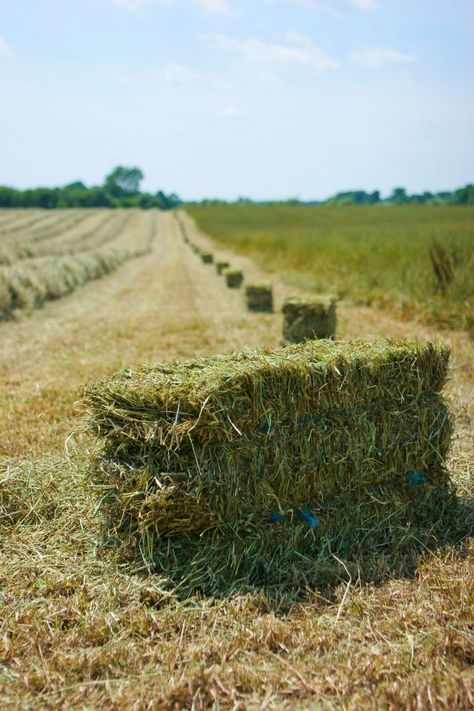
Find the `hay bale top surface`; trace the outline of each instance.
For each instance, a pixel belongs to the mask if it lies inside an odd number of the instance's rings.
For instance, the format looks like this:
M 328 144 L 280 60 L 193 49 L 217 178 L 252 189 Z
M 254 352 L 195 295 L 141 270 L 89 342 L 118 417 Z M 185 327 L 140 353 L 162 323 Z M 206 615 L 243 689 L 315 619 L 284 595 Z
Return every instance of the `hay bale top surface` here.
M 85 402 L 95 431 L 102 435 L 120 428 L 153 425 L 155 436 L 157 426 L 162 434 L 173 434 L 180 439 L 192 431 L 192 438 L 204 441 L 228 440 L 247 431 L 259 431 L 265 421 L 293 423 L 299 418 L 340 407 L 353 407 L 367 403 L 394 400 L 401 403 L 425 393 L 439 392 L 446 380 L 450 349 L 429 342 L 382 340 L 377 342 L 357 341 L 349 342 L 313 341 L 268 351 L 247 351 L 180 362 L 146 365 L 135 371 L 123 371 L 88 388 L 85 393 Z
M 243 274 L 242 270 L 234 268 L 227 268 L 223 270 L 223 274 L 227 276 L 239 276 L 243 275 Z
M 267 292 L 272 290 L 272 285 L 270 282 L 266 282 L 262 281 L 258 282 L 246 282 L 246 291 L 263 291 Z
M 336 303 L 338 299 L 335 295 L 327 294 L 322 294 L 310 298 L 312 299 L 302 299 L 298 297 L 289 297 L 285 299 L 282 309 L 283 312 L 287 312 L 303 309 L 313 309 L 311 308 L 320 309 L 321 307 L 328 309 Z

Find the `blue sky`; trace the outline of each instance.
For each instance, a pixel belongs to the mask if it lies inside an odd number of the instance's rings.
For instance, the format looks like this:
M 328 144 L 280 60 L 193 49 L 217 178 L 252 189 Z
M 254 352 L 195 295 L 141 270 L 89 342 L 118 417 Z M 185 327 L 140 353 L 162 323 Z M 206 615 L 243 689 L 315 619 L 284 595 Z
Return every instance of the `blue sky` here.
M 412 191 L 451 189 L 474 180 L 474 0 L 0 0 L 0 183 L 20 187 L 63 184 L 79 178 L 90 184 L 99 183 L 115 164 L 140 165 L 146 174 L 146 189 L 176 191 L 187 200 L 204 196 L 320 199 L 344 189 L 381 189 L 384 194 L 399 184 Z

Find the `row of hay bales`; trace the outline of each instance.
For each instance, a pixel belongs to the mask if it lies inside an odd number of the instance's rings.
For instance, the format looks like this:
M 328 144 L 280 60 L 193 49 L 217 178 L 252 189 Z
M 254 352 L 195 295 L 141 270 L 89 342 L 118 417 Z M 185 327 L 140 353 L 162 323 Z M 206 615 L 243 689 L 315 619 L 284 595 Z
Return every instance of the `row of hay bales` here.
M 144 229 L 131 239 L 124 233 L 119 230 L 116 239 L 102 247 L 59 257 L 41 257 L 19 261 L 11 266 L 0 267 L 0 320 L 9 320 L 17 310 L 39 308 L 47 301 L 57 299 L 66 295 L 88 282 L 99 278 L 115 270 L 125 261 L 149 253 L 155 233 L 155 216 L 151 213 L 147 216 Z
M 84 395 L 89 429 L 98 440 L 91 468 L 111 540 L 122 543 L 123 551 L 137 556 L 185 594 L 222 594 L 257 586 L 286 590 L 324 584 L 339 559 L 364 578 L 364 565 L 374 575 L 394 547 L 403 556 L 436 528 L 452 497 L 445 465 L 452 429 L 450 414 L 441 393 L 447 374 L 449 352 L 445 347 L 416 342 L 382 341 L 376 343 L 315 340 L 270 351 L 247 351 L 183 362 L 159 363 L 119 373 L 88 388 Z
M 336 331 L 336 298 L 329 295 L 320 295 L 308 300 L 290 297 L 285 300 L 282 308 L 283 318 L 283 334 L 284 344 L 299 343 L 316 338 L 334 338 Z M 179 226 L 183 239 L 201 259 L 204 264 L 215 264 L 217 274 L 223 276 L 228 287 L 239 289 L 244 282 L 244 275 L 242 270 L 232 268 L 227 260 L 215 260 L 212 252 L 202 249 L 195 243 L 191 241 L 183 224 L 179 221 Z M 272 313 L 274 309 L 273 289 L 270 282 L 247 282 L 245 286 L 245 301 L 249 312 Z

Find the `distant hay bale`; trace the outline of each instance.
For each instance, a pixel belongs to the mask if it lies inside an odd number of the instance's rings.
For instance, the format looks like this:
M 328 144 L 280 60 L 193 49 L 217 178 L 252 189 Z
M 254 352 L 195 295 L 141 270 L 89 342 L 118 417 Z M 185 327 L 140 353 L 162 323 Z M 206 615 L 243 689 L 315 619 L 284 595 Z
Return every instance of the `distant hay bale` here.
M 227 261 L 220 260 L 216 262 L 216 270 L 218 275 L 221 275 L 225 269 L 229 269 L 230 265 L 228 261 Z
M 241 270 L 229 268 L 225 268 L 222 272 L 225 278 L 227 286 L 230 288 L 240 288 L 243 281 L 243 273 Z
M 89 388 L 85 394 L 89 426 L 99 440 L 92 469 L 111 536 L 137 552 L 150 568 L 160 571 L 183 590 L 216 593 L 250 585 L 307 586 L 321 581 L 335 556 L 355 556 L 360 567 L 363 554 L 379 557 L 392 546 L 410 546 L 420 525 L 430 526 L 448 501 L 450 489 L 445 463 L 451 436 L 451 418 L 440 391 L 447 377 L 448 348 L 427 343 L 394 341 L 338 343 L 320 340 L 268 352 L 250 351 L 192 361 L 147 365 L 135 371 L 126 370 Z
M 331 296 L 321 296 L 307 302 L 297 298 L 290 298 L 286 299 L 282 308 L 283 316 L 283 334 L 286 344 L 303 342 L 309 339 L 334 338 L 336 329 L 336 299 Z
M 201 252 L 201 258 L 203 263 L 209 264 L 213 263 L 214 259 L 213 254 L 210 252 Z
M 272 286 L 270 283 L 262 282 L 254 282 L 252 283 L 247 283 L 245 289 L 247 307 L 250 311 L 265 312 L 273 312 L 273 295 Z

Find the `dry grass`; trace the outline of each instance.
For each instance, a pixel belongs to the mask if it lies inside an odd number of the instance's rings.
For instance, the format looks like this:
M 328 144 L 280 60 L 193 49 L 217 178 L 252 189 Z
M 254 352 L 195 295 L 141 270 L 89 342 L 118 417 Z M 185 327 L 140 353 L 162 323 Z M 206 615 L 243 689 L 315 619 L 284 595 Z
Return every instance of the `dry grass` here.
M 47 232 L 47 241 L 38 247 L 33 237 L 24 246 L 15 245 L 2 254 L 7 266 L 0 267 L 0 321 L 12 318 L 17 310 L 24 309 L 30 310 L 43 306 L 45 302 L 63 297 L 88 282 L 99 278 L 115 270 L 127 260 L 149 253 L 155 234 L 154 225 L 155 213 L 149 213 L 141 231 L 135 234 L 135 239 L 131 240 L 127 230 L 127 224 L 137 217 L 136 213 L 121 211 L 110 221 L 107 213 L 97 225 L 80 234 L 68 235 L 67 230 L 58 246 L 56 238 L 60 234 L 61 222 L 55 230 Z M 81 218 L 76 218 L 73 225 Z
M 346 301 L 389 308 L 400 316 L 417 317 L 441 327 L 464 328 L 472 333 L 474 328 L 474 291 L 472 275 L 474 264 L 474 208 L 466 206 L 416 206 L 366 207 L 262 205 L 202 205 L 192 207 L 191 212 L 203 230 L 212 236 L 219 249 L 226 247 L 255 258 L 263 268 L 284 276 L 289 284 L 306 286 L 316 293 L 335 293 Z
M 339 580 L 326 591 L 313 593 L 304 604 L 282 600 L 279 608 L 260 591 L 224 600 L 191 599 L 183 603 L 163 591 L 159 578 L 138 574 L 118 561 L 113 550 L 100 549 L 101 533 L 94 492 L 90 489 L 81 458 L 60 455 L 66 434 L 72 429 L 75 394 L 83 382 L 144 361 L 188 357 L 235 347 L 278 344 L 281 316 L 246 314 L 238 294 L 228 289 L 177 239 L 170 215 L 160 216 L 161 251 L 124 264 L 119 271 L 35 312 L 30 318 L 0 325 L 1 445 L 4 458 L 0 475 L 3 503 L 9 495 L 9 517 L 0 518 L 0 704 L 3 708 L 140 709 L 160 708 L 299 709 L 471 709 L 474 702 L 473 657 L 473 549 L 461 530 L 472 525 L 466 515 L 453 522 L 461 528 L 440 535 L 437 550 L 420 552 L 403 570 L 380 576 L 378 584 L 361 584 L 357 571 L 339 566 Z M 455 355 L 448 395 L 457 418 L 457 433 L 449 468 L 465 501 L 472 497 L 472 345 L 462 334 L 443 333 Z M 338 328 L 342 336 L 433 336 L 433 332 L 367 309 L 340 307 Z M 41 462 L 17 466 L 16 462 L 41 456 Z M 60 456 L 44 456 L 53 450 Z

